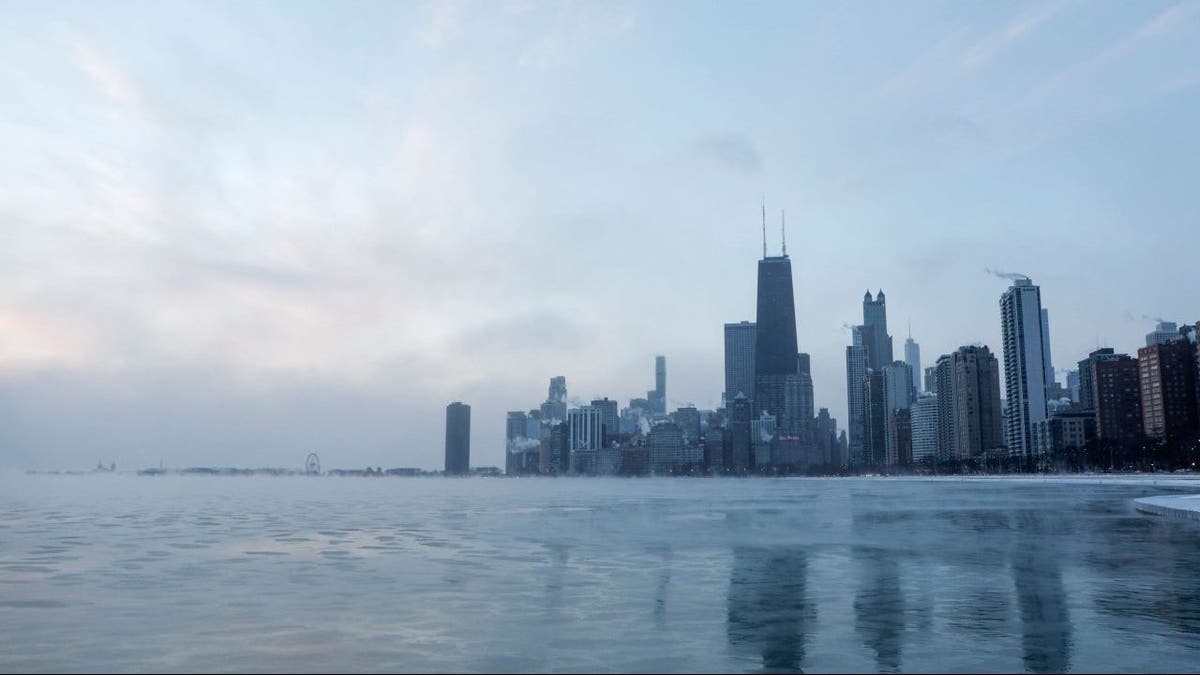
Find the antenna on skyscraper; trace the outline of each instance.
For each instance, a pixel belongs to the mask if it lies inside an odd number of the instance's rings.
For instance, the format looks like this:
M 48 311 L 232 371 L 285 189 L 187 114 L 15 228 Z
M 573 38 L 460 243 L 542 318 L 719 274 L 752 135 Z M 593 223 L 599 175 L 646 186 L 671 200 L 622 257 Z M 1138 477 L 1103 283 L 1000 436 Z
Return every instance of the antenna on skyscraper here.
M 767 249 L 765 229 L 765 193 L 762 199 L 762 220 L 763 242 L 763 254 L 764 260 L 767 256 Z
M 786 219 L 785 210 L 781 209 L 781 228 L 782 250 L 782 255 L 786 257 Z

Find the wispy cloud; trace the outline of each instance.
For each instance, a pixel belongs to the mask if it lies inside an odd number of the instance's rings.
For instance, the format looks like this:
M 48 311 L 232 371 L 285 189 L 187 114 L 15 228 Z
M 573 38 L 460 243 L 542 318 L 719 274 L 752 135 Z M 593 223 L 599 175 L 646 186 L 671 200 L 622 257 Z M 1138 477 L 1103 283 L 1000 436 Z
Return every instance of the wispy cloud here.
M 963 58 L 963 65 L 968 68 L 975 68 L 990 60 L 1013 44 L 1030 35 L 1042 26 L 1075 4 L 1072 0 L 1067 2 L 1049 2 L 1036 4 L 1031 8 L 1023 11 L 1016 16 L 1005 26 L 989 35 L 968 49 Z
M 100 93 L 113 102 L 130 106 L 139 105 L 143 100 L 138 88 L 134 82 L 109 54 L 91 41 L 81 37 L 75 41 L 75 60 L 78 67 L 91 81 Z

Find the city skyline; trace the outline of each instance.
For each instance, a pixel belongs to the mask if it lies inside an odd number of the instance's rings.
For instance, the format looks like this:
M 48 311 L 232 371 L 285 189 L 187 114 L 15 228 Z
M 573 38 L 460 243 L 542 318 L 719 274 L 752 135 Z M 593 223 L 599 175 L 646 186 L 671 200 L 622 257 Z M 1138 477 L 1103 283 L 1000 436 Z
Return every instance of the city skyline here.
M 0 467 L 71 468 L 113 458 L 119 465 L 293 463 L 315 450 L 332 466 L 440 466 L 445 402 L 471 403 L 473 464 L 503 466 L 505 412 L 517 402 L 541 402 L 547 377 L 566 375 L 579 402 L 605 395 L 623 403 L 653 387 L 653 356 L 671 360 L 667 407 L 720 405 L 724 324 L 752 320 L 759 201 L 789 210 L 798 350 L 810 354 L 815 402 L 846 427 L 845 350 L 863 289 L 886 289 L 893 321 L 909 319 L 926 363 L 976 342 L 1002 351 L 996 301 L 1007 285 L 984 271 L 998 268 L 1035 278 L 1054 317 L 1051 351 L 1059 366 L 1073 364 L 1101 345 L 1134 354 L 1158 317 L 1189 324 L 1200 312 L 1193 290 L 1142 271 L 1191 269 L 1198 228 L 1190 184 L 1198 148 L 1188 126 L 1200 113 L 1196 2 L 1142 4 L 877 7 L 871 17 L 853 7 L 765 5 L 750 17 L 733 7 L 481 5 L 455 14 L 452 5 L 363 5 L 363 16 L 336 16 L 311 5 L 266 21 L 267 10 L 227 5 L 78 8 L 68 25 L 37 6 L 15 6 L 3 34 L 8 66 L 0 73 L 14 103 L 3 112 L 5 240 L 0 262 Z M 668 57 L 697 44 L 728 44 L 729 61 Z M 795 26 L 786 41 L 772 26 Z

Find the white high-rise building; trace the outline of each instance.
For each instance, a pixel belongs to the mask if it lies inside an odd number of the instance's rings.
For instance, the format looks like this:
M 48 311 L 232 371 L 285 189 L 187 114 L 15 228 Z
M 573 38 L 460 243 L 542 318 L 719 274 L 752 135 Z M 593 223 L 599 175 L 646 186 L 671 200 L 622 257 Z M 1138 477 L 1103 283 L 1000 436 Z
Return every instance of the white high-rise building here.
M 938 397 L 931 394 L 922 394 L 917 397 L 911 407 L 912 452 L 914 464 L 930 459 L 937 461 L 938 406 Z
M 912 339 L 910 335 L 907 339 L 904 346 L 905 360 L 912 372 L 912 381 L 915 393 L 921 390 L 922 374 L 919 344 Z
M 1010 455 L 1022 457 L 1027 461 L 1033 462 L 1032 424 L 1047 417 L 1047 393 L 1050 352 L 1045 340 L 1049 330 L 1043 327 L 1044 314 L 1041 305 L 1040 289 L 1028 278 L 1019 278 L 1000 298 L 1007 411 L 1005 438 Z
M 1052 363 L 1050 348 L 1050 339 L 1049 328 L 1048 309 L 1042 307 L 1041 312 L 1041 326 L 1043 357 L 1045 376 L 1045 383 L 1047 387 L 1056 381 L 1054 370 Z
M 594 406 L 581 406 L 569 410 L 567 414 L 569 427 L 570 441 L 570 448 L 572 452 L 582 450 L 587 451 L 602 448 L 604 411 L 600 407 Z

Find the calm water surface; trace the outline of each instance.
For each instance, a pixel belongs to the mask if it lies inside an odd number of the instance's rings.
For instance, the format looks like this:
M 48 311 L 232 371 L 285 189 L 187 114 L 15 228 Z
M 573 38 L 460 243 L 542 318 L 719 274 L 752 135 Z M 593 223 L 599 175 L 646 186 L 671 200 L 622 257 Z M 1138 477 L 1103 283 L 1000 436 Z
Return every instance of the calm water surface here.
M 0 671 L 518 670 L 523 671 L 1059 671 L 1200 670 L 1200 526 L 1135 513 L 1131 498 L 1172 492 L 1162 487 L 1013 482 L 858 479 L 644 479 L 640 480 L 265 478 L 9 475 L 0 480 Z

